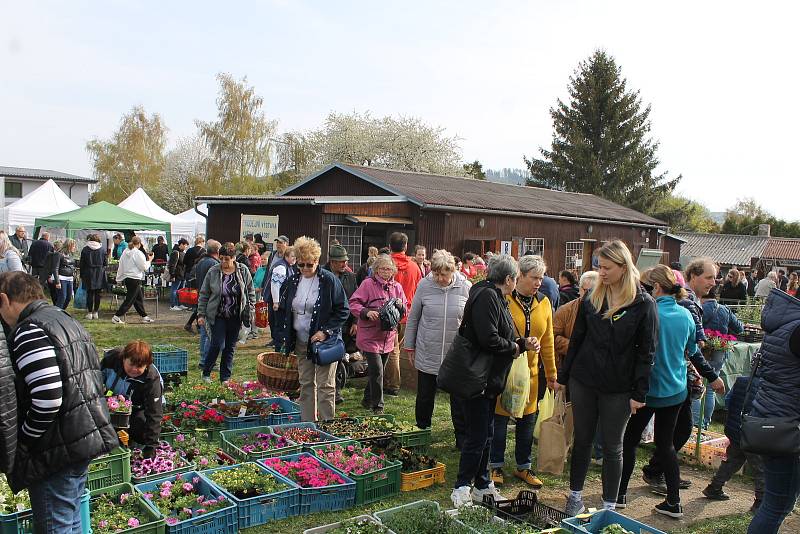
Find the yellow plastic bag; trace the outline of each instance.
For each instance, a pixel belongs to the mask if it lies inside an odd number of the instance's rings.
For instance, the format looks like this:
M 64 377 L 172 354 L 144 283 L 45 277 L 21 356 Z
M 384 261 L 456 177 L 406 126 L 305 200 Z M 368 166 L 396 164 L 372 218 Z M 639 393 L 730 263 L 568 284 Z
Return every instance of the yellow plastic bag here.
M 508 375 L 505 388 L 501 395 L 501 406 L 512 416 L 516 418 L 522 417 L 529 400 L 530 390 L 530 371 L 527 357 L 523 354 L 515 359 Z
M 555 397 L 553 392 L 550 388 L 546 388 L 544 396 L 538 404 L 538 414 L 534 429 L 534 438 L 539 439 L 541 426 L 544 421 L 552 417 L 555 404 Z

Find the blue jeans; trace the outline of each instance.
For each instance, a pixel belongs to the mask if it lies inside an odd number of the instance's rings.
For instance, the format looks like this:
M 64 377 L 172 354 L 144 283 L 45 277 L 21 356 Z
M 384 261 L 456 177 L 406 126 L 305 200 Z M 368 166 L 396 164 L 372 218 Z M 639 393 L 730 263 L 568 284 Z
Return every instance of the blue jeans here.
M 207 332 L 205 326 L 198 325 L 199 335 L 199 364 L 202 368 L 204 366 L 209 346 L 209 342 Z
M 537 414 L 535 412 L 516 419 L 515 436 L 515 458 L 517 470 L 531 469 L 531 452 L 533 444 L 533 432 Z M 489 469 L 500 468 L 504 465 L 508 421 L 510 417 L 494 414 L 494 429 L 489 462 Z
M 185 286 L 185 280 L 176 280 L 171 283 L 170 303 L 171 307 L 179 306 L 178 296 L 177 295 L 177 291 Z
M 57 297 L 55 305 L 59 308 L 63 309 L 67 308 L 72 298 L 73 290 L 73 280 L 59 280 L 61 288 L 57 290 Z
M 204 362 L 203 377 L 209 377 L 212 370 L 221 351 L 222 355 L 220 367 L 220 381 L 224 382 L 230 379 L 232 373 L 232 369 L 234 352 L 238 338 L 240 328 L 242 323 L 238 318 L 232 318 L 216 317 L 211 333 L 211 337 L 208 346 L 208 351 Z
M 706 391 L 703 398 L 692 401 L 693 426 L 697 427 L 700 423 L 700 404 L 702 400 L 705 404 L 703 410 L 703 428 L 708 429 L 715 407 L 715 393 L 707 386 Z M 707 361 L 717 374 L 719 374 L 728 356 L 727 352 L 721 356 L 717 357 L 715 352 L 715 357 Z
M 80 503 L 86 484 L 88 468 L 88 461 L 78 465 L 72 465 L 61 471 L 31 485 L 28 489 L 33 515 L 34 531 L 38 533 L 55 533 L 62 534 L 67 533 L 80 534 L 82 530 L 81 526 Z
M 469 486 L 474 482 L 475 489 L 486 489 L 490 482 L 488 474 L 488 465 L 494 425 L 494 411 L 496 403 L 496 397 L 478 397 L 470 399 L 460 398 L 456 400 L 461 406 L 462 413 L 466 414 L 464 436 L 455 487 Z
M 764 467 L 764 477 L 765 487 L 763 500 L 748 529 L 748 534 L 776 534 L 786 516 L 793 510 L 797 498 L 800 493 L 800 458 L 796 456 L 784 456 L 778 457 L 762 456 Z

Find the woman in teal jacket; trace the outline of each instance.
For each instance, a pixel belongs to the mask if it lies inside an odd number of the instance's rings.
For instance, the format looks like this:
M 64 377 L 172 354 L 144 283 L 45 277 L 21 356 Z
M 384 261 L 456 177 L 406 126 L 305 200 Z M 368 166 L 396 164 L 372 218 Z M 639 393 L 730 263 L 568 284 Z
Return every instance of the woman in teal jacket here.
M 625 508 L 628 483 L 635 465 L 636 452 L 642 433 L 653 415 L 655 415 L 654 435 L 657 455 L 664 470 L 667 488 L 667 499 L 655 507 L 656 512 L 678 519 L 683 515 L 679 493 L 680 476 L 677 455 L 673 441 L 678 415 L 688 393 L 686 355 L 696 352 L 695 325 L 689 311 L 679 305 L 678 301 L 686 297 L 686 291 L 677 283 L 674 273 L 666 265 L 658 265 L 644 272 L 641 278 L 643 286 L 656 298 L 659 333 L 658 342 L 644 407 L 636 409 L 628 422 L 623 443 L 623 468 L 616 508 Z

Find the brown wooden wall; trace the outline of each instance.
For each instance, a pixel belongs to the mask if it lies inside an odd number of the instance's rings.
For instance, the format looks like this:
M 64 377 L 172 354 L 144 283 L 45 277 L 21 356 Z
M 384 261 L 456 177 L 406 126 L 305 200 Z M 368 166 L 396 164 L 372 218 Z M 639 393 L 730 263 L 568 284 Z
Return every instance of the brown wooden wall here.
M 668 264 L 675 261 L 680 261 L 681 242 L 665 235 L 662 238 L 662 249 L 664 252 L 664 261 Z
M 323 212 L 331 214 L 359 215 L 389 217 L 402 217 L 407 218 L 412 216 L 412 205 L 408 203 L 389 202 L 375 203 L 359 203 L 358 202 L 343 204 L 323 204 Z
M 207 236 L 222 242 L 227 241 L 236 242 L 239 238 L 239 234 L 241 226 L 241 214 L 266 215 L 275 215 L 279 216 L 278 227 L 279 233 L 288 236 L 291 241 L 302 235 L 313 237 L 319 237 L 321 228 L 321 206 L 285 205 L 287 206 L 248 204 L 211 204 L 209 206 L 209 214 L 207 222 Z
M 332 168 L 332 169 L 308 183 L 292 191 L 290 194 L 300 196 L 385 196 L 393 194 L 386 190 L 370 183 L 350 173 L 338 168 Z

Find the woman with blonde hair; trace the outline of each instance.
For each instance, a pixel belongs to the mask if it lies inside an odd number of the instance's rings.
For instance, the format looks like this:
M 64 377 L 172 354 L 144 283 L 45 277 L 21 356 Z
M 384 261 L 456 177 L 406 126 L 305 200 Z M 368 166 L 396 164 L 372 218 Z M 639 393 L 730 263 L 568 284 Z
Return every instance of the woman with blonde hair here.
M 73 293 L 74 278 L 76 270 L 76 260 L 74 256 L 76 248 L 76 244 L 75 240 L 70 238 L 65 240 L 60 248 L 54 256 L 52 266 L 52 274 L 57 294 L 56 306 L 62 309 L 66 309 L 71 301 Z
M 625 429 L 630 415 L 644 406 L 657 338 L 657 312 L 654 300 L 640 287 L 638 270 L 625 243 L 616 239 L 597 250 L 599 282 L 589 295 L 581 301 L 567 352 L 558 373 L 558 382 L 569 387 L 575 421 L 575 437 L 570 469 L 570 493 L 567 499 L 566 512 L 569 516 L 577 515 L 585 509 L 582 492 L 590 460 L 593 439 L 599 422 L 602 433 L 603 458 L 602 491 L 603 506 L 608 509 L 615 509 L 622 472 L 622 446 Z
M 636 410 L 629 420 L 624 436 L 622 477 L 617 499 L 617 508 L 623 508 L 627 506 L 626 497 L 629 481 L 635 465 L 636 452 L 642 433 L 653 416 L 655 416 L 654 430 L 656 451 L 665 476 L 667 491 L 667 499 L 655 507 L 655 512 L 678 519 L 683 515 L 679 493 L 680 472 L 677 456 L 673 441 L 679 414 L 688 394 L 687 381 L 687 368 L 685 354 L 692 354 L 696 351 L 695 324 L 690 312 L 678 303 L 687 297 L 687 292 L 678 282 L 672 270 L 665 265 L 658 265 L 643 272 L 641 279 L 642 285 L 656 300 L 658 315 L 658 342 L 644 406 Z
M 359 287 L 363 281 L 372 275 L 372 266 L 379 253 L 378 247 L 370 246 L 368 249 L 368 256 L 365 262 L 361 266 L 359 270 L 356 275 L 357 282 Z
M 19 252 L 12 244 L 10 239 L 6 233 L 3 231 L 0 235 L 0 273 L 4 272 L 23 271 L 25 270 L 23 266 Z
M 297 260 L 298 273 L 292 275 L 285 281 L 286 287 L 280 293 L 279 309 L 284 313 L 284 320 L 278 326 L 276 346 L 281 346 L 283 350 L 297 354 L 300 386 L 301 420 L 307 422 L 334 418 L 335 413 L 335 376 L 338 362 L 326 365 L 316 365 L 311 358 L 310 349 L 313 343 L 326 341 L 330 337 L 341 336 L 341 329 L 350 314 L 346 293 L 339 279 L 329 271 L 320 267 L 321 246 L 315 239 L 301 235 L 295 242 L 293 246 Z

